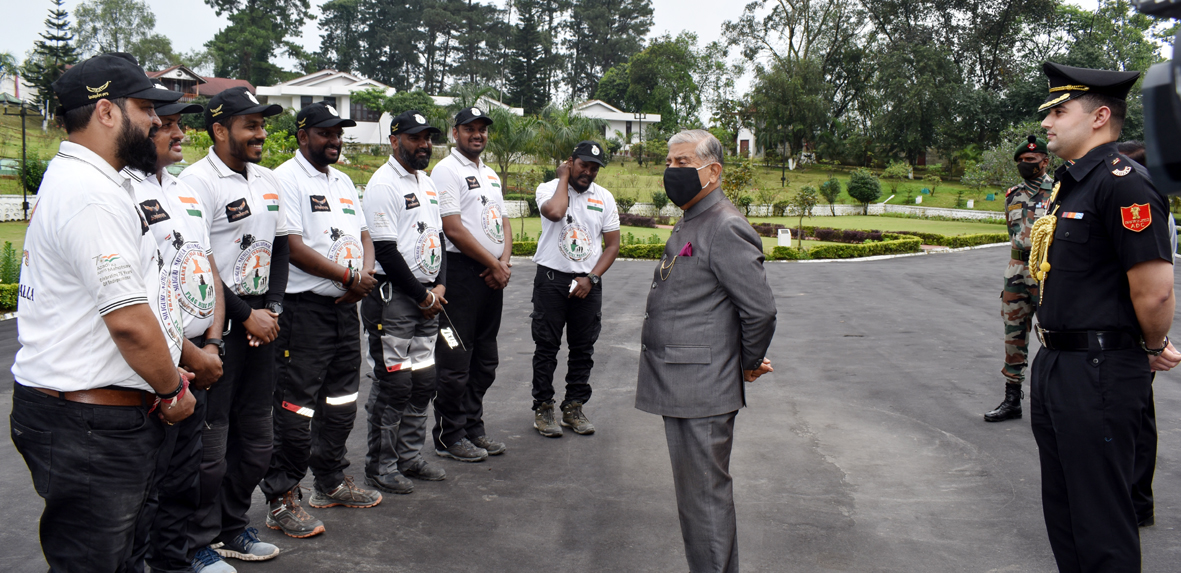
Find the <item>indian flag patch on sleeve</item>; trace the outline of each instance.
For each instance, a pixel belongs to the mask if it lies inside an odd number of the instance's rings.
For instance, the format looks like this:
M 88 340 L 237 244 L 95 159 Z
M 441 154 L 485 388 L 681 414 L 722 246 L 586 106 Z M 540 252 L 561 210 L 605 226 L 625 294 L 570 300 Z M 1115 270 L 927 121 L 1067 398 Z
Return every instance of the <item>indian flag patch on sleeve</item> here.
M 355 215 L 355 211 L 353 208 L 353 201 L 347 198 L 340 198 L 339 200 L 342 205 L 342 211 L 347 214 Z
M 267 205 L 268 211 L 278 211 L 279 209 L 278 203 L 279 199 L 278 194 L 274 193 L 267 193 L 263 195 L 264 200 L 270 201 L 274 202 Z
M 604 208 L 604 203 L 600 200 L 592 198 L 587 198 L 587 209 L 599 212 L 603 212 Z
M 195 207 L 199 205 L 196 198 L 192 197 L 179 196 L 179 201 L 185 204 L 186 212 L 191 216 L 197 217 L 199 218 L 203 216 L 201 211 Z

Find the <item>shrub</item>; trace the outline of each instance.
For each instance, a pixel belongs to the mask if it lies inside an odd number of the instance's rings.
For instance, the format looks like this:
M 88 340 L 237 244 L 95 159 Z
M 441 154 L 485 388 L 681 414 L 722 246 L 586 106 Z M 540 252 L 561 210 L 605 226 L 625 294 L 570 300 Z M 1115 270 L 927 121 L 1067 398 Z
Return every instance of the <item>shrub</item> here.
M 931 196 L 934 197 L 936 193 L 937 187 L 941 184 L 942 180 L 938 174 L 934 173 L 929 173 L 923 177 L 923 181 L 929 185 L 930 193 Z
M 651 200 L 656 212 L 658 217 L 660 213 L 670 202 L 668 195 L 662 190 L 661 190 L 651 192 Z
M 879 198 L 881 194 L 881 186 L 879 180 L 867 169 L 862 168 L 854 171 L 851 175 L 847 190 L 850 196 L 864 205 L 866 216 L 868 213 L 868 204 Z
M 756 175 L 752 158 L 747 158 L 736 162 L 734 165 L 728 167 L 723 173 L 721 186 L 724 194 L 733 204 L 737 205 L 747 189 L 751 188 L 756 179 Z
M 19 289 L 19 284 L 0 284 L 0 309 L 5 310 L 15 310 L 17 306 L 17 302 Z
M 740 196 L 736 205 L 743 211 L 744 215 L 749 216 L 750 214 L 750 208 L 754 201 L 752 197 L 748 195 Z
M 810 252 L 806 250 L 795 249 L 787 247 L 775 246 L 767 257 L 767 260 L 805 260 L 810 258 Z
M 644 259 L 660 259 L 664 251 L 665 246 L 662 242 L 661 244 L 641 244 L 625 245 L 621 246 L 619 256 L 623 258 Z
M 908 178 L 910 174 L 910 166 L 904 162 L 895 161 L 891 160 L 885 169 L 882 174 L 882 178 L 887 180 L 892 195 L 897 194 L 897 189 L 901 181 Z
M 834 237 L 838 234 L 836 230 L 828 228 L 824 228 L 822 229 L 816 229 L 814 232 L 814 237 L 819 240 L 824 241 L 835 241 Z
M 905 239 L 855 245 L 823 245 L 814 247 L 807 252 L 814 259 L 839 259 L 920 252 L 922 241 L 916 238 L 907 238 Z
M 776 201 L 772 206 L 772 217 L 781 217 L 785 216 L 789 203 L 790 202 L 784 201 Z
M 835 209 L 834 204 L 838 198 L 841 192 L 841 183 L 834 175 L 830 175 L 829 179 L 822 183 L 819 189 L 820 194 L 830 206 L 831 213 L 835 216 Z
M 627 214 L 635 204 L 636 200 L 629 197 L 627 198 L 622 197 L 616 199 L 617 209 L 620 215 Z
M 37 194 L 47 168 L 47 162 L 41 160 L 36 152 L 28 151 L 25 160 L 21 162 L 18 171 L 19 178 L 24 183 L 25 187 L 30 194 Z
M 621 226 L 626 226 L 652 228 L 656 228 L 656 222 L 654 218 L 628 214 L 626 213 L 620 213 L 619 218 Z
M 7 284 L 15 284 L 19 283 L 20 273 L 20 265 L 21 261 L 13 245 L 10 241 L 5 241 L 2 252 L 0 252 L 0 283 Z
M 514 241 L 512 245 L 512 254 L 518 256 L 533 256 L 536 252 L 537 244 L 536 242 Z

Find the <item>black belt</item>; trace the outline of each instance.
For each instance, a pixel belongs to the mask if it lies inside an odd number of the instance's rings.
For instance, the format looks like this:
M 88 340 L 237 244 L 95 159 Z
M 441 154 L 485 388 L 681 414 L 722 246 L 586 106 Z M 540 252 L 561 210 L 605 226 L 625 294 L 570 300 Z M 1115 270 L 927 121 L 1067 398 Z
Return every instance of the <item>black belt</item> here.
M 1047 331 L 1038 326 L 1034 328 L 1043 347 L 1051 350 L 1068 351 L 1086 351 L 1091 349 L 1090 340 L 1094 337 L 1100 350 L 1109 351 L 1139 348 L 1139 342 L 1138 338 L 1128 333 L 1120 331 Z
M 192 337 L 188 339 L 191 343 L 199 349 L 202 349 L 205 345 L 205 341 L 206 337 L 203 335 L 201 335 L 196 337 Z
M 1015 260 L 1019 260 L 1024 262 L 1028 262 L 1030 256 L 1031 250 L 1015 249 L 1011 249 L 1011 258 Z

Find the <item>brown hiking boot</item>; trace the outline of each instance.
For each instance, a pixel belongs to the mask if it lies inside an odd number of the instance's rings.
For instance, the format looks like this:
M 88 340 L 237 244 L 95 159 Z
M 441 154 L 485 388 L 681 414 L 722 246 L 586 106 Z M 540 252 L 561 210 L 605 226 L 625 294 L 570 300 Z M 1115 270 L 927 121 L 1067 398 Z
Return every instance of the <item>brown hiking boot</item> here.
M 589 421 L 582 411 L 582 402 L 572 402 L 562 407 L 563 417 L 562 415 L 561 426 L 570 428 L 576 433 L 582 435 L 587 435 L 595 433 L 595 428 Z

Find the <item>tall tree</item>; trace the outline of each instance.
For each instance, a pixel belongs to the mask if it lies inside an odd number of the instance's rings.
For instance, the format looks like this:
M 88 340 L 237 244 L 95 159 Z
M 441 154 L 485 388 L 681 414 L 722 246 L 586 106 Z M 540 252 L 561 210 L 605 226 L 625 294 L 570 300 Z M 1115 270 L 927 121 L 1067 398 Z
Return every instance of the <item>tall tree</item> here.
M 523 108 L 526 114 L 535 114 L 545 106 L 547 101 L 545 97 L 543 69 L 546 62 L 541 48 L 542 44 L 538 21 L 539 11 L 537 0 L 517 0 L 518 24 L 514 26 L 510 46 L 510 55 L 508 63 L 508 101 Z
M 46 118 L 52 116 L 59 105 L 51 85 L 64 73 L 66 66 L 76 63 L 79 59 L 73 42 L 74 36 L 71 30 L 68 11 L 63 8 L 64 0 L 51 0 L 54 7 L 49 10 L 49 16 L 45 21 L 47 30 L 39 34 L 42 39 L 35 42 L 32 56 L 26 60 L 23 73 L 26 79 L 38 89 L 38 95 L 34 103 L 44 110 Z
M 648 47 L 631 57 L 628 63 L 628 87 L 625 100 L 644 112 L 661 114 L 660 130 L 670 134 L 687 127 L 696 127 L 701 123 L 697 117 L 701 102 L 700 91 L 694 76 L 698 66 L 696 51 L 696 35 L 683 31 L 677 38 L 666 35 L 654 40 Z
M 366 59 L 363 50 L 364 25 L 362 0 L 330 0 L 321 6 L 322 16 L 319 22 L 319 27 L 322 32 L 321 39 L 320 57 L 329 66 L 337 70 L 351 72 L 360 71 L 362 61 Z
M 245 79 L 258 86 L 273 83 L 280 78 L 281 70 L 271 60 L 280 52 L 299 55 L 301 47 L 287 39 L 298 33 L 303 24 L 310 16 L 309 0 L 204 0 L 220 16 L 227 13 L 231 25 L 217 32 L 214 39 L 204 44 L 215 60 L 215 71 L 217 75 Z
M 140 0 L 88 0 L 79 4 L 73 12 L 76 20 L 75 31 L 77 47 L 81 54 L 87 56 L 107 52 L 131 52 L 134 44 L 153 35 L 156 19 L 148 4 Z
M 422 23 L 423 2 L 387 2 L 380 0 L 360 0 L 360 21 L 366 23 L 360 39 L 362 44 L 364 57 L 359 63 L 359 73 L 400 90 L 412 89 L 418 75 L 418 46 L 416 42 L 417 32 L 407 32 L 418 30 Z
M 568 25 L 569 69 L 568 82 L 572 101 L 589 97 L 594 93 L 600 79 L 607 70 L 627 60 L 643 48 L 643 39 L 651 29 L 653 10 L 650 0 L 574 0 Z

